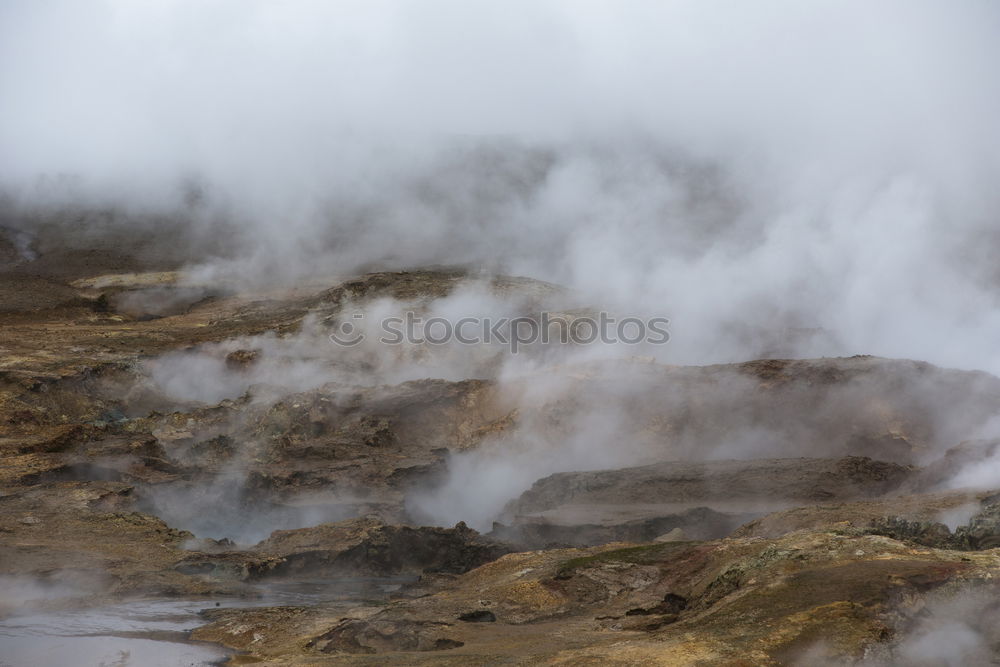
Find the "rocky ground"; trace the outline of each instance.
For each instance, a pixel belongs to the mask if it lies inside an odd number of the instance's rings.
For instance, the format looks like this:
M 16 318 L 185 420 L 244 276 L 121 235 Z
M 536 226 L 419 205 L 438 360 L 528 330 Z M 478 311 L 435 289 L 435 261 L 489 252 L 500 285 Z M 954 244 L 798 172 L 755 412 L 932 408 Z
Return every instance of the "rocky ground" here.
M 7 240 L 0 312 L 0 581 L 5 589 L 0 613 L 12 617 L 26 608 L 81 608 L 137 597 L 203 596 L 209 609 L 191 638 L 235 648 L 232 664 L 620 664 L 709 665 L 922 664 L 922 640 L 957 624 L 977 640 L 953 648 L 961 665 L 996 659 L 994 580 L 1000 568 L 1000 501 L 987 481 L 965 488 L 963 473 L 993 457 L 996 442 L 971 439 L 1000 411 L 1000 380 L 982 373 L 941 369 L 922 362 L 864 357 L 803 360 L 770 359 L 703 367 L 672 366 L 637 357 L 593 359 L 542 350 L 513 373 L 499 350 L 338 349 L 325 336 L 352 311 L 400 303 L 428 312 L 469 290 L 514 313 L 583 312 L 565 291 L 543 282 L 445 268 L 326 277 L 268 289 L 196 281 L 174 267 L 105 251 L 27 254 Z M 406 583 L 393 593 L 345 605 L 211 606 L 219 596 L 253 596 L 274 582 L 336 582 L 349 577 L 390 578 Z

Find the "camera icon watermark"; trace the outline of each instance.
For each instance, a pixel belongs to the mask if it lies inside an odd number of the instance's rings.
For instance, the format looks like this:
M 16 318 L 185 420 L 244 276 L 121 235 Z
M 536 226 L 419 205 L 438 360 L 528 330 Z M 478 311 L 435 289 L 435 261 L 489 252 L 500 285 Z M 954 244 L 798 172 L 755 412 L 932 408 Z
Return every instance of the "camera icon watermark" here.
M 563 313 L 543 312 L 535 316 L 505 317 L 464 317 L 455 320 L 443 317 L 424 317 L 411 310 L 400 316 L 386 317 L 378 322 L 378 342 L 385 345 L 422 345 L 441 346 L 449 344 L 506 346 L 511 354 L 516 354 L 529 346 L 559 344 L 567 345 L 614 344 L 637 345 L 645 344 L 662 345 L 670 341 L 669 319 L 661 317 L 644 318 L 634 317 L 617 318 L 605 312 L 580 316 Z M 342 347 L 355 347 L 369 338 L 369 332 L 362 325 L 366 315 L 362 313 L 355 313 L 350 318 L 338 321 L 329 337 L 332 342 Z

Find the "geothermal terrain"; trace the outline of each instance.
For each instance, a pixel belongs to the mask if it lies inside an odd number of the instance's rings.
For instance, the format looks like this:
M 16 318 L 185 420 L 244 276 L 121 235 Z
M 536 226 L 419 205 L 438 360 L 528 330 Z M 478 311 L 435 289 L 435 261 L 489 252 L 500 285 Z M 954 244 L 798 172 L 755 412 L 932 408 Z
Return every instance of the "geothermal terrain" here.
M 0 0 L 0 667 L 171 667 L 213 665 L 964 667 L 1000 663 L 1000 1 L 454 0 Z
M 178 262 L 121 244 L 64 244 L 69 235 L 39 236 L 6 229 L 3 236 L 0 317 L 0 664 L 189 664 L 330 665 L 661 664 L 665 665 L 986 664 L 999 659 L 1000 489 L 991 488 L 999 441 L 980 438 L 1000 412 L 1000 379 L 986 373 L 942 368 L 917 360 L 871 357 L 785 359 L 777 348 L 735 364 L 671 366 L 628 346 L 590 347 L 557 341 L 511 353 L 503 345 L 382 345 L 373 334 L 357 346 L 336 346 L 328 336 L 349 320 L 363 327 L 392 313 L 455 314 L 474 303 L 485 312 L 532 317 L 547 311 L 571 320 L 601 307 L 556 284 L 455 265 L 323 276 L 263 287 L 193 275 Z

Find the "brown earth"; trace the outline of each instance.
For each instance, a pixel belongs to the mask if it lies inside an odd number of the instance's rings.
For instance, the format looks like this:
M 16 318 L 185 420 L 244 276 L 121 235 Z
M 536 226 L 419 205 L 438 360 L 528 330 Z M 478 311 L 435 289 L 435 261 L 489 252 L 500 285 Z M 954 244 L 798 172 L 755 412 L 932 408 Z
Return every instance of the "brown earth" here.
M 968 439 L 1000 409 L 1000 380 L 982 373 L 941 369 L 922 362 L 873 358 L 759 361 L 700 367 L 670 366 L 641 359 L 577 363 L 563 356 L 544 368 L 507 377 L 487 372 L 444 378 L 382 377 L 372 359 L 299 343 L 335 324 L 345 309 L 389 297 L 424 307 L 470 280 L 467 270 L 451 268 L 324 278 L 272 290 L 191 283 L 175 264 L 104 252 L 61 254 L 42 242 L 38 261 L 1 248 L 11 265 L 0 281 L 0 581 L 27 581 L 60 594 L 6 605 L 90 605 L 137 596 L 255 594 L 267 581 L 357 576 L 420 577 L 389 599 L 345 609 L 318 605 L 211 610 L 194 636 L 244 651 L 233 662 L 272 664 L 810 664 L 890 661 L 935 596 L 960 596 L 1000 575 L 998 510 L 991 492 L 946 489 L 956 471 L 992 453 L 996 444 Z M 530 442 L 542 454 L 588 438 L 621 452 L 620 465 L 580 472 L 568 460 L 556 474 L 540 469 L 534 486 L 512 501 L 492 532 L 426 525 L 434 518 L 415 514 L 409 499 L 450 479 L 454 458 L 469 452 L 501 456 Z M 528 313 L 569 296 L 556 286 L 524 278 L 475 277 Z M 159 374 L 183 353 L 224 384 L 213 399 L 166 390 Z M 317 369 L 319 381 L 291 391 L 280 383 L 304 367 Z

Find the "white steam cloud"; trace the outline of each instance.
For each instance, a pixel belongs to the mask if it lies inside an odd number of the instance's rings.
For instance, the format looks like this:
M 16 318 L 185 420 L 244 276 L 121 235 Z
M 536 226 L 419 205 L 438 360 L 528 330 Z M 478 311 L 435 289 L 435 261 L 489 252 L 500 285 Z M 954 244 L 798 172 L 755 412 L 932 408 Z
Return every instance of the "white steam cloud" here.
M 876 353 L 999 372 L 996 253 L 1000 166 L 999 9 L 994 2 L 765 2 L 726 7 L 698 2 L 235 2 L 13 2 L 0 8 L 0 179 L 15 215 L 73 203 L 118 207 L 134 225 L 145 213 L 175 213 L 205 237 L 218 228 L 226 261 L 200 256 L 190 258 L 217 271 L 258 279 L 335 269 L 341 274 L 374 264 L 408 266 L 442 261 L 484 264 L 569 284 L 593 299 L 669 316 L 675 321 L 671 359 L 682 362 L 745 359 L 767 334 L 802 328 L 826 332 L 799 350 L 802 354 Z

